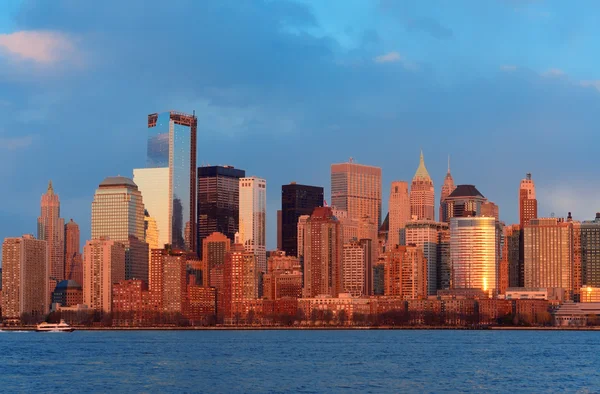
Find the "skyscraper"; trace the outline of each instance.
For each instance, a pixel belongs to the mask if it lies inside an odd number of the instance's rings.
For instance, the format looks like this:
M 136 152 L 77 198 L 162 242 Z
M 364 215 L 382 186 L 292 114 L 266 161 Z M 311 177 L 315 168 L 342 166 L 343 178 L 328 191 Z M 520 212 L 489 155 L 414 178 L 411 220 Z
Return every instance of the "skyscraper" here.
M 319 295 L 329 295 L 335 297 L 342 291 L 342 259 L 343 247 L 341 226 L 330 207 L 317 207 L 305 224 L 304 241 L 304 297 L 315 297 Z
M 48 279 L 50 267 L 49 257 L 50 253 L 46 241 L 36 239 L 31 235 L 25 235 L 18 238 L 6 238 L 3 243 L 2 254 L 2 316 L 5 320 L 10 319 L 21 319 L 26 314 L 39 321 L 43 320 L 49 309 L 50 301 L 50 293 Z
M 562 219 L 552 218 L 530 219 L 524 227 L 524 275 L 525 287 L 548 288 L 552 287 L 561 288 L 571 297 L 573 290 L 573 262 L 572 223 L 566 222 Z
M 185 249 L 187 244 L 195 253 L 196 249 L 196 154 L 197 120 L 196 116 L 173 111 L 160 114 L 156 113 L 148 115 L 147 161 L 146 168 L 134 169 L 134 180 L 142 194 L 150 217 L 155 218 L 158 228 L 160 245 L 170 244 L 177 249 Z
M 215 232 L 203 239 L 203 251 L 202 260 L 205 265 L 207 272 L 203 273 L 204 284 L 212 287 L 216 287 L 218 291 L 222 290 L 223 266 L 224 268 L 225 258 L 230 249 L 231 242 L 229 238 L 223 234 Z
M 448 262 L 443 260 L 444 254 L 440 253 L 440 248 L 442 241 L 442 232 L 448 232 L 448 224 L 443 222 L 437 222 L 426 220 L 408 221 L 405 230 L 406 245 L 412 244 L 421 248 L 427 261 L 427 283 L 428 287 L 427 292 L 430 295 L 435 295 L 437 290 L 442 288 L 442 272 L 447 265 L 448 267 Z
M 64 226 L 65 250 L 65 278 L 68 280 L 74 280 L 80 285 L 82 285 L 83 275 L 83 264 L 80 246 L 80 233 L 79 226 L 72 219 Z
M 527 173 L 526 178 L 521 180 L 519 191 L 519 205 L 520 225 L 522 229 L 528 222 L 529 224 L 529 220 L 537 218 L 537 203 L 535 189 L 535 185 L 531 177 L 531 173 Z
M 266 180 L 255 177 L 246 177 L 239 180 L 239 225 L 240 241 L 244 246 L 245 250 L 256 255 L 258 269 L 262 272 L 266 272 Z
M 389 219 L 388 242 L 390 246 L 393 246 L 400 243 L 400 230 L 405 227 L 406 223 L 411 220 L 410 200 L 408 188 L 408 183 L 403 181 L 394 181 L 391 185 L 389 200 Z
M 366 287 L 366 276 L 368 271 L 372 266 L 370 262 L 371 256 L 367 254 L 367 250 L 359 240 L 354 240 L 349 243 L 345 243 L 343 246 L 342 269 L 343 276 L 342 283 L 343 292 L 349 293 L 353 296 L 358 297 L 368 295 L 368 290 Z M 370 243 L 370 240 L 364 240 L 367 241 Z
M 595 219 L 591 221 L 582 221 L 580 228 L 581 252 L 582 284 L 583 286 L 600 287 L 600 213 L 596 213 Z
M 105 239 L 96 239 L 88 241 L 84 247 L 83 276 L 84 302 L 88 307 L 99 311 L 110 312 L 112 307 L 112 285 L 125 279 L 125 246 L 121 243 L 104 238 Z
M 418 220 L 435 220 L 435 194 L 433 181 L 429 175 L 425 166 L 423 154 L 421 150 L 419 165 L 412 181 L 410 193 L 410 201 L 411 217 Z
M 482 205 L 488 201 L 479 191 L 474 185 L 458 185 L 452 193 L 444 200 L 445 210 L 445 214 L 448 220 L 454 217 L 481 216 L 482 212 Z
M 46 193 L 42 195 L 41 202 L 41 212 L 38 221 L 38 239 L 47 241 L 49 264 L 50 267 L 49 272 L 49 291 L 52 292 L 56 284 L 65 278 L 65 260 L 64 255 L 65 251 L 64 236 L 64 219 L 60 218 L 60 202 L 59 197 L 56 193 L 55 195 L 51 180 Z
M 519 263 L 519 253 L 521 234 L 521 230 L 518 224 L 504 226 L 504 243 L 505 245 L 503 257 L 508 262 L 508 287 L 522 287 L 521 279 L 523 276 L 522 267 Z
M 332 206 L 337 209 L 347 211 L 350 218 L 358 219 L 368 215 L 379 226 L 381 222 L 381 168 L 371 166 L 356 164 L 350 159 L 349 163 L 331 164 L 331 192 Z
M 239 179 L 245 177 L 245 171 L 229 166 L 207 166 L 209 167 L 198 167 L 198 255 L 203 256 L 203 239 L 215 232 L 219 232 L 226 235 L 232 243 L 234 241 L 235 233 L 239 231 Z
M 496 295 L 498 290 L 498 253 L 496 220 L 492 217 L 452 217 L 450 223 L 450 246 L 452 273 L 452 289 L 481 289 L 492 297 Z
M 244 246 L 236 243 L 232 246 L 225 259 L 223 278 L 224 286 L 223 294 L 224 314 L 226 318 L 232 318 L 237 314 L 241 314 L 243 310 L 241 303 L 243 301 L 257 299 L 259 295 L 259 277 L 260 273 L 257 264 L 256 254 L 246 251 Z
M 297 249 L 298 239 L 298 220 L 300 216 L 313 214 L 314 208 L 323 206 L 324 194 L 323 188 L 314 186 L 300 185 L 293 182 L 288 185 L 283 185 L 281 199 L 281 224 L 282 250 L 286 252 L 286 255 L 297 257 L 298 253 Z
M 456 188 L 450 170 L 450 161 L 448 157 L 448 170 L 443 183 L 441 190 L 440 200 L 439 217 L 439 221 L 449 223 L 450 216 L 447 211 L 447 206 L 445 200 Z
M 383 255 L 384 265 L 384 295 L 389 296 L 400 297 L 406 299 L 417 299 L 427 296 L 427 262 L 423 254 L 422 249 L 414 245 L 408 246 L 404 246 L 396 245 Z
M 92 205 L 91 238 L 96 239 L 106 238 L 124 244 L 126 252 L 125 273 L 126 279 L 137 279 L 148 281 L 148 244 L 144 242 L 145 236 L 144 207 L 142 196 L 135 183 L 128 178 L 118 176 L 105 178 L 96 191 Z
M 482 216 L 493 217 L 497 219 L 498 221 L 500 220 L 499 215 L 499 208 L 496 204 L 492 202 L 487 201 L 481 204 L 481 208 L 480 215 Z

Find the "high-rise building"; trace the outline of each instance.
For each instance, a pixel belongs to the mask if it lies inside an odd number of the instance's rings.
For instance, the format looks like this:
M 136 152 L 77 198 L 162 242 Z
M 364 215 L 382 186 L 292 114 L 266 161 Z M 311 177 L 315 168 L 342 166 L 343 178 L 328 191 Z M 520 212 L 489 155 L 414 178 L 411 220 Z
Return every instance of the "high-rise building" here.
M 391 185 L 388 208 L 389 210 L 389 218 L 388 241 L 389 245 L 393 246 L 400 243 L 400 230 L 405 227 L 406 223 L 411 220 L 411 215 L 410 200 L 408 188 L 408 183 L 404 181 L 394 181 Z
M 176 249 L 186 249 L 186 242 L 195 253 L 196 235 L 196 156 L 197 120 L 196 116 L 173 111 L 160 114 L 156 113 L 148 115 L 147 160 L 146 168 L 134 169 L 134 180 L 143 196 L 146 208 L 151 216 L 156 220 L 159 234 L 159 245 L 169 244 Z
M 435 195 L 434 184 L 425 166 L 423 153 L 421 150 L 419 165 L 412 181 L 410 193 L 410 200 L 411 218 L 419 220 L 435 220 Z
M 186 276 L 186 267 L 188 263 L 188 255 L 183 250 L 167 249 L 153 249 L 151 252 L 151 258 L 149 270 L 149 289 L 152 301 L 156 305 L 158 310 L 164 313 L 183 313 L 187 289 Z
M 497 219 L 498 222 L 500 220 L 499 215 L 499 208 L 495 203 L 486 201 L 481 204 L 480 211 L 480 216 L 493 217 Z
M 126 279 L 137 279 L 148 281 L 148 244 L 144 241 L 145 237 L 144 205 L 142 200 L 142 196 L 136 184 L 129 178 L 119 176 L 105 178 L 96 191 L 92 204 L 91 239 L 98 239 L 105 238 L 124 244 L 126 252 L 125 273 Z
M 482 205 L 487 202 L 487 199 L 479 192 L 475 186 L 471 185 L 458 185 L 452 193 L 444 199 L 445 209 L 445 214 L 448 220 L 455 217 L 482 216 Z M 488 211 L 493 210 L 491 206 L 488 207 Z
M 521 235 L 520 225 L 515 224 L 504 227 L 504 249 L 503 258 L 507 261 L 508 267 L 508 287 L 523 287 L 524 285 L 521 281 L 523 274 L 522 270 L 523 268 L 520 264 L 519 252 Z
M 263 294 L 265 299 L 272 300 L 277 300 L 285 297 L 298 298 L 302 298 L 302 273 L 298 258 L 293 256 L 287 256 L 285 252 L 281 251 L 271 252 L 268 262 L 268 273 L 263 276 Z
M 76 222 L 75 223 L 72 218 L 64 227 L 65 251 L 64 255 L 65 257 L 65 278 L 68 280 L 74 280 L 80 285 L 82 284 L 83 276 L 83 263 L 80 246 L 80 229 Z
M 298 256 L 297 248 L 298 242 L 298 221 L 300 216 L 305 215 L 311 215 L 315 208 L 323 206 L 324 196 L 324 192 L 322 187 L 302 185 L 293 182 L 288 185 L 282 185 L 281 204 L 281 226 L 282 250 L 289 256 Z
M 438 289 L 442 289 L 442 272 L 444 267 L 448 266 L 448 262 L 443 260 L 444 254 L 439 253 L 442 245 L 442 232 L 448 232 L 448 223 L 437 222 L 426 220 L 408 221 L 405 230 L 406 245 L 415 245 L 422 249 L 424 256 L 427 261 L 427 281 L 428 287 L 427 291 L 428 295 L 435 295 Z M 444 273 L 446 277 L 448 273 Z
M 204 285 L 207 286 L 216 287 L 218 291 L 222 290 L 223 285 L 222 281 L 223 277 L 223 271 L 226 254 L 230 251 L 231 241 L 225 234 L 215 232 L 203 239 L 203 251 L 202 260 L 206 268 L 206 272 L 203 273 Z
M 266 180 L 255 177 L 246 177 L 239 180 L 239 225 L 240 241 L 244 246 L 245 250 L 256 255 L 257 265 L 260 272 L 266 272 Z
M 50 270 L 49 253 L 47 242 L 43 240 L 37 240 L 31 235 L 25 235 L 18 238 L 6 238 L 3 243 L 2 252 L 2 316 L 5 320 L 10 319 L 19 319 L 28 315 L 37 320 L 42 320 L 48 312 L 50 303 L 50 293 L 48 279 Z
M 525 287 L 548 288 L 563 288 L 567 294 L 572 297 L 573 285 L 573 243 L 572 224 L 561 219 L 553 218 L 530 219 L 524 227 L 524 255 Z
M 385 281 L 384 277 L 385 271 L 385 261 L 384 254 L 382 254 L 376 263 L 373 268 L 373 295 L 377 296 L 381 296 L 385 294 L 384 287 Z
M 441 189 L 440 201 L 439 216 L 439 221 L 449 223 L 450 217 L 447 211 L 447 206 L 445 200 L 456 188 L 453 178 L 450 171 L 450 161 L 448 157 L 448 170 L 446 175 L 444 179 L 444 182 Z
M 329 207 L 317 207 L 305 224 L 304 239 L 304 297 L 315 297 L 319 295 L 329 295 L 336 298 L 342 290 L 342 254 L 343 248 L 341 224 L 333 214 L 333 210 Z
M 149 250 L 155 249 L 159 249 L 165 245 L 160 246 L 159 239 L 158 227 L 156 221 L 153 217 L 149 216 L 146 209 L 144 219 L 144 225 L 145 233 L 144 240 L 148 245 Z
M 349 293 L 353 296 L 358 297 L 368 295 L 365 287 L 366 281 L 367 267 L 372 265 L 370 263 L 371 257 L 366 254 L 366 251 L 362 244 L 358 240 L 354 240 L 349 243 L 345 243 L 343 246 L 342 269 L 343 276 L 342 281 L 343 293 Z M 370 242 L 372 240 L 366 240 Z
M 337 209 L 347 211 L 350 218 L 358 219 L 365 216 L 369 216 L 378 226 L 381 222 L 381 168 L 354 163 L 352 159 L 348 163 L 334 164 L 331 165 L 331 192 L 332 206 Z
M 56 284 L 65 278 L 65 262 L 64 223 L 64 219 L 60 218 L 60 202 L 59 197 L 54 191 L 51 180 L 46 193 L 42 195 L 41 202 L 41 212 L 38 221 L 38 240 L 45 240 L 47 243 L 50 269 L 49 274 L 49 291 L 52 292 Z
M 105 239 L 96 239 L 88 241 L 84 247 L 83 270 L 83 274 L 84 304 L 93 309 L 106 312 L 110 312 L 112 307 L 112 285 L 125 279 L 125 247 L 122 243 L 104 238 Z
M 583 255 L 582 238 L 583 234 L 582 229 L 582 222 L 573 220 L 570 212 L 569 211 L 567 221 L 572 224 L 573 262 L 573 268 L 572 272 L 573 278 L 572 282 L 573 284 L 573 299 L 576 303 L 581 301 L 581 289 L 583 286 L 583 280 L 584 276 L 583 269 Z
M 464 217 L 454 216 L 450 222 L 450 248 L 452 272 L 452 289 L 481 289 L 491 297 L 496 296 L 498 289 L 498 241 L 496 221 L 494 217 Z
M 204 238 L 208 237 L 211 233 L 219 232 L 227 236 L 230 241 L 233 243 L 235 235 L 239 230 L 239 195 L 240 179 L 245 177 L 245 171 L 229 166 L 208 166 L 198 168 L 198 255 L 202 257 L 203 253 L 202 247 Z
M 282 231 L 283 233 L 282 226 L 283 228 L 282 217 L 282 210 L 277 210 L 277 250 L 282 250 L 283 248 L 283 238 Z
M 384 263 L 384 294 L 388 296 L 401 297 L 405 299 L 415 299 L 427 297 L 427 262 L 423 254 L 422 249 L 414 245 L 408 246 L 404 246 L 396 245 L 383 255 Z
M 531 173 L 527 173 L 525 178 L 521 180 L 519 191 L 519 205 L 520 225 L 522 229 L 527 224 L 528 224 L 531 219 L 537 218 L 537 204 L 534 181 L 532 180 Z
M 580 248 L 581 252 L 582 286 L 587 287 L 600 288 L 600 213 L 597 213 L 595 219 L 590 221 L 583 221 L 580 226 L 580 237 L 581 243 Z M 574 237 L 576 231 L 574 229 Z
M 237 314 L 241 313 L 242 309 L 240 303 L 244 301 L 256 299 L 259 297 L 259 286 L 260 272 L 257 265 L 257 259 L 255 254 L 246 250 L 242 244 L 235 243 L 231 248 L 225 259 L 223 278 L 224 286 L 223 296 L 224 314 L 226 318 L 232 318 Z

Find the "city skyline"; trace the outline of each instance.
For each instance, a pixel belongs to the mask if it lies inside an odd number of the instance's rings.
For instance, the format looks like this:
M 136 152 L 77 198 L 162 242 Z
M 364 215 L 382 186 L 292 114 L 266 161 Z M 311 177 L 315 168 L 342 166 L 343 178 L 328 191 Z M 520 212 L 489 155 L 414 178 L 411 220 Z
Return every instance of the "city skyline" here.
M 279 8 L 268 2 L 249 3 L 247 13 L 233 6 L 186 2 L 164 6 L 158 2 L 141 14 L 132 4 L 127 21 L 116 18 L 108 32 L 97 19 L 119 3 L 113 0 L 94 5 L 59 2 L 52 8 L 36 0 L 23 7 L 20 1 L 3 2 L 0 14 L 0 116 L 0 181 L 11 190 L 0 212 L 0 238 L 32 232 L 36 214 L 31 209 L 50 178 L 61 195 L 62 216 L 79 223 L 83 239 L 89 238 L 89 206 L 95 186 L 107 175 L 132 176 L 131 169 L 145 166 L 146 115 L 151 112 L 178 109 L 198 116 L 198 164 L 231 164 L 268 180 L 267 249 L 274 249 L 279 186 L 293 182 L 324 187 L 327 199 L 330 191 L 328 166 L 354 157 L 356 162 L 383 168 L 382 186 L 394 180 L 411 180 L 422 147 L 434 185 L 442 186 L 450 153 L 455 184 L 473 184 L 500 207 L 504 221 L 516 224 L 518 215 L 513 186 L 529 171 L 535 176 L 539 216 L 564 216 L 569 209 L 578 220 L 594 218 L 595 173 L 589 164 L 597 138 L 594 118 L 600 95 L 594 84 L 599 78 L 590 37 L 595 37 L 597 8 L 584 13 L 553 2 L 494 1 L 488 13 L 478 5 L 457 3 L 458 11 L 441 4 L 403 6 L 382 2 L 323 5 L 317 1 L 290 2 L 291 6 Z M 168 22 L 162 34 L 148 27 L 169 12 L 198 14 L 203 19 L 188 33 Z M 176 66 L 161 59 L 147 62 L 146 54 L 165 51 L 175 42 L 185 43 L 190 49 Z M 222 11 L 241 19 L 235 32 L 212 23 Z M 461 19 L 470 14 L 481 29 L 476 36 Z M 550 150 L 564 151 L 567 146 L 578 154 L 564 154 L 558 160 L 545 154 Z M 274 58 L 266 49 L 276 41 L 285 52 Z M 567 37 L 577 37 L 577 48 L 566 47 Z M 383 188 L 382 212 L 387 211 L 387 188 Z M 399 14 L 421 23 L 409 26 Z M 485 48 L 485 56 L 473 56 L 477 48 Z M 143 37 L 122 31 L 146 32 Z M 535 49 L 527 45 L 536 36 Z M 215 36 L 225 45 L 213 45 Z M 513 28 L 492 28 L 500 23 Z M 235 61 L 241 52 L 246 62 Z M 26 51 L 39 43 L 39 51 Z M 77 24 L 71 16 L 78 13 Z

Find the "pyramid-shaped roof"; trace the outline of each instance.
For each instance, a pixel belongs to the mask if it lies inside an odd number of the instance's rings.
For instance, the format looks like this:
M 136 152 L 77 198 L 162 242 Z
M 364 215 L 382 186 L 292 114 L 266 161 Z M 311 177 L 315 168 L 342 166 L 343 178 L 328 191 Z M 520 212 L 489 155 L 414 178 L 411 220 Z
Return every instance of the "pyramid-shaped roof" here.
M 416 178 L 431 179 L 425 166 L 423 153 L 421 149 L 420 158 L 420 162 L 416 172 L 413 178 L 414 179 Z

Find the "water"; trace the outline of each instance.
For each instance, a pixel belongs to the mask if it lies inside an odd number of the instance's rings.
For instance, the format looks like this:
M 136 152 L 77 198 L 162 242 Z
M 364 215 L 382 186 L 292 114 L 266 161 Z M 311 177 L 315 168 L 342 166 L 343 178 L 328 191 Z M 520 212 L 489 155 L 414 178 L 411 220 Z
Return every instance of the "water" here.
M 40 333 L 30 332 L 0 332 L 0 392 L 222 392 L 298 392 L 315 393 L 349 391 L 360 392 L 600 392 L 600 332 L 484 331 L 403 331 L 172 331 Z

